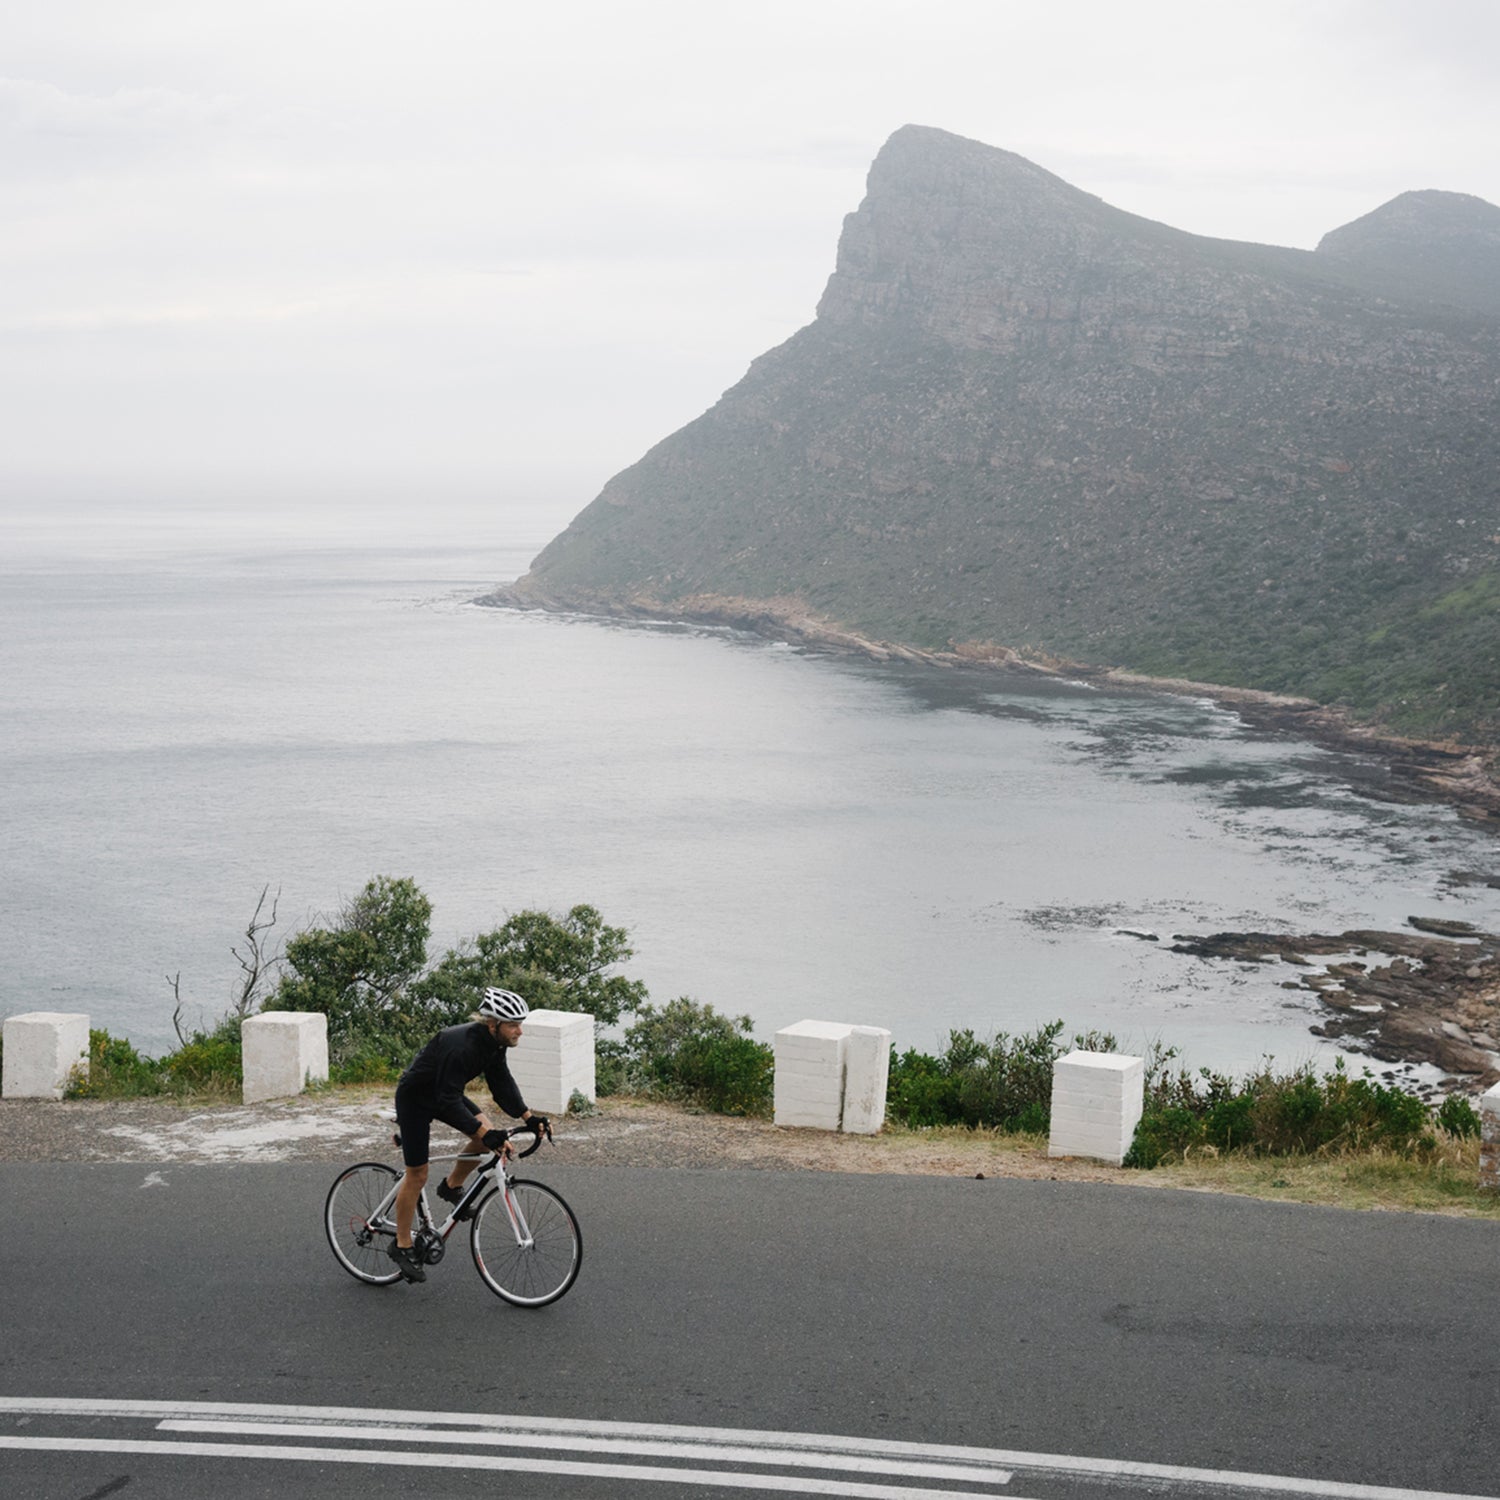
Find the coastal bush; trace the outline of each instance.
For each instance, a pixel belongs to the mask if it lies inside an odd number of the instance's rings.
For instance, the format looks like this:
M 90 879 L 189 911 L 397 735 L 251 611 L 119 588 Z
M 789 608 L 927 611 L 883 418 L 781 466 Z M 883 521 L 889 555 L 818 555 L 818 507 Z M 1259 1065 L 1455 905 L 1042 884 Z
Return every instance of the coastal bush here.
M 245 976 L 228 1014 L 211 1026 L 188 1031 L 182 1023 L 183 1002 L 177 978 L 170 978 L 179 1047 L 157 1059 L 140 1054 L 129 1042 L 99 1030 L 91 1033 L 89 1078 L 79 1072 L 67 1087 L 70 1098 L 111 1098 L 239 1092 L 242 1069 L 240 1023 L 255 1009 L 264 981 L 279 971 L 277 987 L 260 1008 L 320 1012 L 327 1017 L 331 1083 L 392 1083 L 437 1029 L 466 1020 L 489 985 L 516 989 L 536 1008 L 591 1012 L 603 1027 L 647 1007 L 646 985 L 611 971 L 634 955 L 625 930 L 607 925 L 596 908 L 579 904 L 563 915 L 523 909 L 496 928 L 452 949 L 430 970 L 426 964 L 432 905 L 412 879 L 377 876 L 334 915 L 288 939 L 283 955 L 273 951 L 263 935 L 275 924 L 275 909 L 265 916 L 266 890 L 246 931 L 246 951 L 232 949 Z M 687 1048 L 674 1065 L 683 1076 L 696 1075 L 706 1097 L 723 1097 L 736 1109 L 753 1104 L 756 1057 L 739 1043 L 732 1046 Z M 601 1085 L 623 1075 L 624 1049 L 618 1040 L 600 1039 Z
M 1459 1094 L 1449 1094 L 1435 1112 L 1435 1123 L 1449 1134 L 1459 1139 L 1480 1137 L 1482 1125 L 1481 1117 L 1467 1097 Z
M 210 1032 L 193 1032 L 179 1049 L 159 1059 L 143 1055 L 126 1039 L 114 1037 L 105 1030 L 90 1030 L 88 1074 L 77 1068 L 65 1086 L 66 1099 L 110 1099 L 211 1094 L 238 1094 L 242 1082 L 238 1017 L 225 1020 Z
M 165 1090 L 159 1063 L 140 1054 L 127 1039 L 113 1037 L 105 1030 L 91 1029 L 89 1035 L 89 1067 L 86 1077 L 81 1067 L 74 1070 L 65 1086 L 64 1097 L 68 1099 L 108 1099 L 159 1095 Z
M 1405 1155 L 1434 1148 L 1433 1118 L 1423 1100 L 1397 1087 L 1349 1075 L 1341 1058 L 1330 1073 L 1320 1074 L 1308 1065 L 1278 1074 L 1267 1065 L 1238 1083 L 1208 1070 L 1148 1073 L 1143 1114 L 1124 1164 L 1146 1170 L 1204 1149 L 1220 1152 L 1239 1150 L 1266 1156 L 1288 1156 L 1380 1150 Z
M 195 1031 L 178 1050 L 165 1056 L 158 1065 L 165 1079 L 178 1092 L 226 1091 L 238 1093 L 241 1087 L 242 1075 L 241 1017 L 230 1015 L 209 1031 Z
M 737 1115 L 765 1115 L 770 1112 L 773 1093 L 773 1048 L 751 1037 L 752 1022 L 748 1016 L 733 1018 L 683 996 L 658 1009 L 647 1003 L 640 1005 L 637 1019 L 626 1031 L 612 1083 L 646 1094 L 691 1101 L 716 1112 Z
M 1049 1130 L 1053 1065 L 1066 1049 L 1060 1040 L 1065 1022 L 1058 1020 L 1016 1037 L 1000 1032 L 982 1042 L 971 1029 L 950 1032 L 948 1047 L 939 1058 L 912 1049 L 893 1057 L 888 1081 L 886 1117 L 907 1126 L 963 1125 L 1037 1133 Z M 1073 1049 L 1108 1051 L 1116 1049 L 1113 1036 L 1092 1032 L 1073 1037 Z
M 331 1081 L 339 1083 L 393 1081 L 423 1044 L 440 1028 L 462 1022 L 475 1010 L 486 988 L 496 986 L 521 992 L 532 1007 L 592 1013 L 599 1028 L 614 1024 L 647 1002 L 646 986 L 612 971 L 633 955 L 626 930 L 607 925 L 596 907 L 578 904 L 561 917 L 541 910 L 518 911 L 497 928 L 463 942 L 427 968 L 432 905 L 412 879 L 374 878 L 330 921 L 297 934 L 285 945 L 285 971 L 265 1009 L 321 1011 L 328 1019 Z

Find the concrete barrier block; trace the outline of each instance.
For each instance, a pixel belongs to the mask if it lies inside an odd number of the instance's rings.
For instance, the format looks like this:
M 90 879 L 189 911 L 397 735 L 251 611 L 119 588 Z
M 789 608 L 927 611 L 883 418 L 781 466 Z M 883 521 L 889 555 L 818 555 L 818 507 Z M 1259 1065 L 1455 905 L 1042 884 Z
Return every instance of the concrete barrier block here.
M 309 1083 L 327 1081 L 329 1070 L 326 1016 L 319 1012 L 266 1012 L 247 1018 L 242 1025 L 242 1097 L 246 1104 L 300 1094 Z
M 892 1034 L 882 1027 L 854 1026 L 847 1040 L 842 1128 L 847 1133 L 875 1134 L 884 1124 Z
M 806 1019 L 777 1032 L 774 1039 L 774 1120 L 777 1125 L 838 1130 L 842 1120 L 846 1048 L 853 1026 Z
M 591 1101 L 597 1099 L 596 1076 L 595 1025 L 593 1014 L 542 1009 L 536 1009 L 525 1018 L 521 1042 L 507 1053 L 507 1064 L 529 1108 L 545 1114 L 564 1114 L 575 1090 Z
M 1500 1084 L 1496 1084 L 1480 1097 L 1481 1143 L 1479 1179 L 1479 1186 L 1484 1189 L 1500 1192 Z M 7 1060 L 9 1055 L 9 1042 L 7 1038 L 6 1047 Z
M 1081 1156 L 1120 1164 L 1127 1153 L 1143 1111 L 1144 1059 L 1135 1056 L 1074 1051 L 1059 1059 L 1054 1066 L 1049 1156 Z
M 3 1021 L 3 1069 L 0 1073 L 0 1094 L 7 1098 L 40 1098 L 61 1099 L 75 1068 L 87 1078 L 89 1065 L 89 1015 L 80 1013 L 32 1012 L 9 1016 Z

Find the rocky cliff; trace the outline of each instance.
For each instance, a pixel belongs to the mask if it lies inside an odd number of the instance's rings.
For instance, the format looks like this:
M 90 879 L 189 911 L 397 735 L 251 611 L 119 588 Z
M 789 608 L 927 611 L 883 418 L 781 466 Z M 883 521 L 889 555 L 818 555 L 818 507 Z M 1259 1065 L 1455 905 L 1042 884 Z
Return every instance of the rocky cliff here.
M 846 219 L 835 268 L 811 325 L 759 359 L 713 408 L 610 481 L 507 597 L 527 603 L 740 620 L 766 629 L 966 655 L 1058 658 L 1312 697 L 1404 731 L 1494 740 L 1500 715 L 1500 208 L 1460 194 L 1413 192 L 1326 237 L 1315 253 L 1206 239 L 1119 211 L 1017 156 L 935 130 L 903 127 L 874 160 L 864 202 Z

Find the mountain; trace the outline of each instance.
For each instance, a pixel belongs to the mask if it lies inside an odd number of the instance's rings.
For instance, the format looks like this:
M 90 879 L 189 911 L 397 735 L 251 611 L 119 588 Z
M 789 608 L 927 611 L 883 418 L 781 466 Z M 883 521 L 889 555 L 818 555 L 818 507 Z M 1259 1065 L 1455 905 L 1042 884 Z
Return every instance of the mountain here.
M 845 221 L 835 268 L 811 324 L 758 359 L 716 405 L 613 478 L 505 597 L 531 605 L 731 620 L 782 633 L 877 641 L 931 653 L 1074 662 L 1310 697 L 1397 732 L 1497 742 L 1500 724 L 1500 208 L 1457 193 L 1413 192 L 1326 236 L 1314 252 L 1203 238 L 1116 209 L 1018 156 L 937 130 L 908 125 L 895 133 L 872 163 L 865 200 Z

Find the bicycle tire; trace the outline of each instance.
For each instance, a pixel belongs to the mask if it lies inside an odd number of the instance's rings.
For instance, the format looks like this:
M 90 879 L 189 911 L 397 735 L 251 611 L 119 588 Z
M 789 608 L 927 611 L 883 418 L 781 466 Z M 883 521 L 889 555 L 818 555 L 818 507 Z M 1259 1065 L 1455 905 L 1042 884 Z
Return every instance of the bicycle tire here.
M 516 1178 L 510 1185 L 533 1237 L 531 1247 L 519 1246 L 502 1191 L 494 1191 L 479 1204 L 471 1228 L 471 1250 L 476 1268 L 487 1286 L 499 1297 L 518 1307 L 536 1308 L 555 1302 L 573 1286 L 581 1266 L 582 1240 L 578 1222 L 570 1207 L 555 1190 L 536 1182 Z
M 401 1273 L 387 1256 L 388 1245 L 394 1242 L 394 1229 L 370 1231 L 368 1217 L 390 1193 L 393 1183 L 401 1175 L 387 1164 L 367 1162 L 349 1167 L 336 1178 L 325 1201 L 325 1230 L 335 1257 L 348 1273 L 365 1284 L 385 1286 L 401 1280 Z

